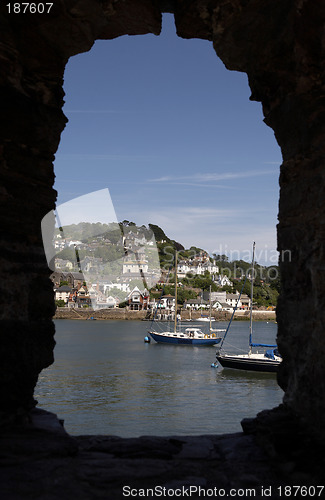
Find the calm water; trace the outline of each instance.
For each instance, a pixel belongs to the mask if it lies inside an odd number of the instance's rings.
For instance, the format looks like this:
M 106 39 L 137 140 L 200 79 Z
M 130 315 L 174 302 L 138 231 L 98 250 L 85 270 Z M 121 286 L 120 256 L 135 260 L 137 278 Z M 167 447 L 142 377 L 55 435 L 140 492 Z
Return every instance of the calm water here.
M 55 363 L 41 373 L 35 396 L 41 407 L 55 413 L 65 421 L 65 429 L 72 434 L 109 434 L 127 437 L 145 435 L 197 434 L 237 432 L 241 430 L 240 422 L 242 418 L 255 416 L 258 411 L 276 406 L 281 402 L 283 393 L 277 385 L 275 374 L 257 374 L 210 367 L 215 360 L 215 347 L 201 347 L 160 345 L 153 341 L 149 344 L 143 343 L 150 323 L 138 321 L 101 321 L 57 320 L 56 325 Z M 246 348 L 248 336 L 248 322 L 234 322 L 227 338 L 232 345 Z M 276 334 L 276 323 L 255 322 L 255 341 L 273 342 Z M 218 323 L 218 328 L 227 327 L 226 323 Z

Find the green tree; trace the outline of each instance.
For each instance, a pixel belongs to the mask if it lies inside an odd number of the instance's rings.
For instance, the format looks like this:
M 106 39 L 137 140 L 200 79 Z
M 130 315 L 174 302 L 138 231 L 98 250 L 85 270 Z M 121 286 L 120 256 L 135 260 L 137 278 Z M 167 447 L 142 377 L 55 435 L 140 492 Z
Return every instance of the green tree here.
M 68 260 L 72 262 L 76 262 L 76 253 L 74 248 L 68 247 L 59 252 L 56 256 L 56 257 L 64 260 Z
M 170 241 L 163 230 L 158 226 L 153 224 L 149 224 L 149 228 L 151 229 L 154 234 L 156 241 L 158 242 L 162 240 L 165 240 Z
M 229 261 L 227 260 L 229 260 L 227 256 L 223 254 L 224 255 L 216 254 L 214 252 L 213 256 L 216 261 L 220 263 L 224 263 Z
M 247 295 L 250 296 L 251 292 L 251 285 L 249 280 L 247 280 L 243 279 L 239 281 L 234 281 L 233 286 L 234 291 L 238 291 L 240 293 L 242 290 L 242 293 Z
M 183 289 L 179 289 L 177 293 L 177 303 L 180 304 L 184 304 L 185 301 L 190 299 L 194 299 L 197 298 L 197 293 L 196 293 L 192 290 L 190 290 L 182 288 Z
M 267 274 L 268 278 L 267 281 L 270 285 L 270 287 L 280 293 L 281 287 L 281 281 L 280 270 L 278 266 L 271 266 L 267 268 Z

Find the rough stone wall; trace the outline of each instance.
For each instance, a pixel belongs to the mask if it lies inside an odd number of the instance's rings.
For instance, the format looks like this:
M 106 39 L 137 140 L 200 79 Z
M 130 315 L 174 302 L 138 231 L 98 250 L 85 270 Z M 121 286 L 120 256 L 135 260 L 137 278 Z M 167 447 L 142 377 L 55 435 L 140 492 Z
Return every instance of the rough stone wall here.
M 123 34 L 160 33 L 161 11 L 174 11 L 178 34 L 185 38 L 202 38 L 212 40 L 217 53 L 229 69 L 247 72 L 252 93 L 251 99 L 262 103 L 266 123 L 272 127 L 283 154 L 280 182 L 281 187 L 278 234 L 278 251 L 289 251 L 291 257 L 280 262 L 283 282 L 283 289 L 278 308 L 278 343 L 284 359 L 279 375 L 279 383 L 286 391 L 285 402 L 311 426 L 324 430 L 325 409 L 324 270 L 324 140 L 324 43 L 325 6 L 323 0 L 160 0 L 56 0 L 52 12 L 47 15 L 9 15 L 4 1 L 0 6 L 0 92 L 1 112 L 0 135 L 1 187 L 1 302 L 1 408 L 13 411 L 33 405 L 33 389 L 41 369 L 52 362 L 53 330 L 51 319 L 53 312 L 52 292 L 42 248 L 39 220 L 54 207 L 56 194 L 53 188 L 53 160 L 66 119 L 61 110 L 63 102 L 62 82 L 65 64 L 72 55 L 89 50 L 96 39 L 110 39 Z
M 282 279 L 282 291 L 277 310 L 278 328 L 278 344 L 284 359 L 278 377 L 279 383 L 285 391 L 284 402 L 318 433 L 325 433 L 325 362 L 325 250 L 324 246 L 325 200 L 324 185 L 325 165 L 325 34 L 325 3 L 321 0 L 246 0 L 196 1 L 187 9 L 185 0 L 180 2 L 176 17 L 178 21 L 178 34 L 187 38 L 197 36 L 213 40 L 215 50 L 228 69 L 243 71 L 247 73 L 252 92 L 251 99 L 262 102 L 266 124 L 273 128 L 283 156 L 283 163 L 281 167 L 278 236 L 278 246 Z
M 0 190 L 1 208 L 1 266 L 0 270 L 1 304 L 0 314 L 1 322 L 1 373 L 0 377 L 1 399 L 1 409 L 6 413 L 23 411 L 34 405 L 33 391 L 37 376 L 42 368 L 52 363 L 54 343 L 53 339 L 54 329 L 51 319 L 53 312 L 53 293 L 49 280 L 42 247 L 40 219 L 54 207 L 56 195 L 52 188 L 54 177 L 52 164 L 65 119 L 60 109 L 63 103 L 62 78 L 64 66 L 51 47 L 40 44 L 38 35 L 32 31 L 31 19 L 26 26 L 23 17 L 9 18 L 2 3 L 0 28 L 1 36 L 0 94 L 1 109 L 0 138 L 1 186 Z
M 149 32 L 159 34 L 161 25 L 161 14 L 156 5 L 147 0 L 131 1 L 56 0 L 50 14 L 9 14 L 4 1 L 0 6 L 0 154 L 1 174 L 0 201 L 1 241 L 0 274 L 1 300 L 0 319 L 1 323 L 0 386 L 0 417 L 5 420 L 23 412 L 34 406 L 33 391 L 40 371 L 53 362 L 54 328 L 52 317 L 55 311 L 52 286 L 44 255 L 40 223 L 43 216 L 55 207 L 56 193 L 53 189 L 54 176 L 53 161 L 66 121 L 62 111 L 64 93 L 62 87 L 65 66 L 70 56 L 89 50 L 97 38 L 112 38 L 124 34 L 141 34 Z

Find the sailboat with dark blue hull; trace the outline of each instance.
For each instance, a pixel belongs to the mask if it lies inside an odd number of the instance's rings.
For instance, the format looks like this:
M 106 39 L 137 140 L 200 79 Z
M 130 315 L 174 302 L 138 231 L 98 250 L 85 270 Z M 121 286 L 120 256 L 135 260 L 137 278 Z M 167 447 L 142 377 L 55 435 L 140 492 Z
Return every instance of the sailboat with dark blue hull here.
M 205 346 L 213 346 L 221 341 L 221 337 L 217 337 L 215 333 L 206 334 L 199 328 L 192 327 L 194 328 L 187 328 L 183 331 L 164 331 L 160 332 L 151 330 L 148 332 L 153 339 L 154 340 L 159 343 L 164 343 L 182 345 Z
M 234 313 L 233 314 L 225 334 L 216 353 L 216 358 L 222 367 L 226 368 L 230 368 L 238 370 L 242 370 L 260 372 L 277 372 L 279 366 L 282 360 L 282 358 L 278 350 L 277 345 L 260 343 L 255 343 L 252 341 L 253 333 L 252 311 L 253 295 L 254 269 L 255 248 L 255 241 L 253 247 L 252 272 L 251 279 L 251 293 L 250 316 L 249 347 L 248 354 L 229 354 L 222 351 L 223 344 L 229 329 Z M 263 348 L 263 352 L 253 352 L 257 348 Z
M 165 330 L 163 331 L 159 331 L 153 328 L 154 319 L 150 329 L 148 332 L 152 339 L 159 343 L 170 344 L 200 346 L 212 346 L 219 343 L 222 338 L 219 333 L 226 331 L 223 329 L 212 329 L 211 324 L 211 302 L 210 305 L 210 319 L 209 332 L 205 333 L 201 328 L 195 327 L 186 328 L 183 332 L 178 324 L 177 317 L 177 254 L 175 254 L 175 300 L 174 323 L 174 328 L 170 331 Z

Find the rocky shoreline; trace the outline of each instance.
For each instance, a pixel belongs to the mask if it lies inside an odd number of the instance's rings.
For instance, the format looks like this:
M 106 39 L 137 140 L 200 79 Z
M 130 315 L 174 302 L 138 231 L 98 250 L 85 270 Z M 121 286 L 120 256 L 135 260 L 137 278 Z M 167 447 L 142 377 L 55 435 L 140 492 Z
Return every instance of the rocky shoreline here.
M 93 310 L 89 308 L 85 309 L 79 308 L 57 308 L 53 319 L 57 319 L 100 320 L 142 320 L 151 319 L 147 311 L 131 311 L 126 308 Z M 276 316 L 275 311 L 265 311 L 257 310 L 253 312 L 253 320 L 270 321 L 276 321 Z M 223 311 L 213 313 L 213 318 L 218 321 L 229 321 L 232 313 Z M 234 319 L 239 320 L 249 320 L 249 311 L 236 311 Z M 182 320 L 190 319 L 189 311 L 181 311 Z M 191 315 L 192 319 L 198 319 L 200 316 L 200 312 L 193 312 Z

